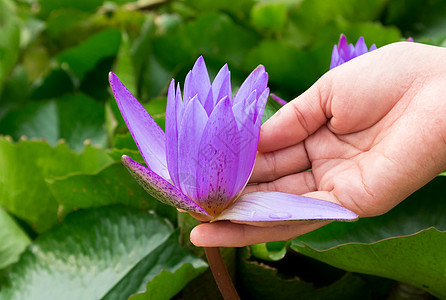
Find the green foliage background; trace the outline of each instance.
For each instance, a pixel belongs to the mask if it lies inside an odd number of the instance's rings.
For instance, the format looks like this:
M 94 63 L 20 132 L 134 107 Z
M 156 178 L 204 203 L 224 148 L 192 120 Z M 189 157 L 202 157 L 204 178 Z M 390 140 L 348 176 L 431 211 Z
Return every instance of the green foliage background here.
M 271 91 L 285 99 L 291 99 L 300 94 L 329 69 L 332 48 L 342 32 L 353 43 L 362 35 L 369 46 L 373 43 L 379 46 L 413 37 L 416 41 L 441 46 L 446 45 L 446 2 L 439 0 L 240 0 L 218 1 L 196 0 L 173 1 L 151 0 L 0 0 L 0 299 L 194 299 L 220 299 L 201 252 L 188 243 L 188 233 L 194 221 L 153 199 L 142 190 L 120 163 L 120 155 L 127 154 L 138 160 L 142 160 L 112 97 L 107 80 L 108 71 L 114 71 L 147 109 L 157 122 L 164 128 L 166 90 L 172 77 L 181 82 L 199 55 L 203 55 L 212 76 L 227 62 L 230 67 L 234 91 L 257 64 L 263 64 L 269 74 Z M 291 241 L 271 243 L 223 251 L 243 299 L 395 299 L 402 293 L 429 293 L 440 298 L 446 298 L 445 176 L 440 176 L 386 215 L 353 223 L 335 223 Z M 265 120 L 279 108 L 272 102 L 267 105 Z

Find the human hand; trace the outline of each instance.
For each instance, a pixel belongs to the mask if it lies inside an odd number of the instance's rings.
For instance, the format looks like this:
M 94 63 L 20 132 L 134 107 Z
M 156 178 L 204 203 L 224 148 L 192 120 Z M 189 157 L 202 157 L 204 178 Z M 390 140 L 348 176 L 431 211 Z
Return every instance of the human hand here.
M 361 217 L 369 217 L 383 214 L 421 187 L 446 168 L 446 49 L 413 43 L 395 43 L 363 55 L 331 70 L 322 77 L 307 91 L 285 106 L 262 126 L 256 163 L 250 182 L 257 183 L 246 187 L 244 193 L 265 190 L 287 192 L 335 202 L 357 213 Z M 329 222 L 290 222 L 284 225 L 270 226 L 275 223 L 264 223 L 259 226 L 226 222 L 204 223 L 194 228 L 191 234 L 191 241 L 198 246 L 241 246 L 265 242 L 290 239 L 323 226 Z

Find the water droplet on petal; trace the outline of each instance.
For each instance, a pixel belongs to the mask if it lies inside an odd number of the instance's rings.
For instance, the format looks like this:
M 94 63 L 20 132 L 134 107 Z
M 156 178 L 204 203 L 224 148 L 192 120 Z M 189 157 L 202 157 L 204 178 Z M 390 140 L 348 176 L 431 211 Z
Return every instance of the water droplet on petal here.
M 272 219 L 276 220 L 287 219 L 291 218 L 293 216 L 290 213 L 286 212 L 277 212 L 269 214 L 269 218 Z

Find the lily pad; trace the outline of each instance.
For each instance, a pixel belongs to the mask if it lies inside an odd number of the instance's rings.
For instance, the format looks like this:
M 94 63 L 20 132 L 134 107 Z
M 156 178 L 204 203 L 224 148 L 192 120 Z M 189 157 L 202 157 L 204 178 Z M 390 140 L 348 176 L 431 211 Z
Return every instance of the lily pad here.
M 113 162 L 104 150 L 87 146 L 82 153 L 76 153 L 69 149 L 66 143 L 61 143 L 53 147 L 43 141 L 21 141 L 14 143 L 10 138 L 0 137 L 0 193 L 0 203 L 6 210 L 22 219 L 38 231 L 44 231 L 57 222 L 59 205 L 47 185 L 47 181 L 58 177 L 65 176 L 71 173 L 95 173 Z
M 254 26 L 262 30 L 268 30 L 274 32 L 279 32 L 284 26 L 287 19 L 287 6 L 283 3 L 272 3 L 260 2 L 253 7 L 251 11 L 251 19 Z
M 121 162 L 117 162 L 106 167 L 97 173 L 93 174 L 78 173 L 46 181 L 52 194 L 58 203 L 58 215 L 61 219 L 67 213 L 82 208 L 99 207 L 114 204 L 123 204 L 144 210 L 152 210 L 157 212 L 160 216 L 165 217 L 173 222 L 176 221 L 177 211 L 173 208 L 162 203 L 150 196 L 133 178 Z
M 39 2 L 40 6 L 40 13 L 41 17 L 45 18 L 49 16 L 52 12 L 57 11 L 61 9 L 67 9 L 67 8 L 80 11 L 87 12 L 94 12 L 105 0 L 67 0 L 63 1 L 53 0 L 42 0 Z
M 61 98 L 57 101 L 35 102 L 28 103 L 24 108 L 10 112 L 0 122 L 0 133 L 11 136 L 16 140 L 23 136 L 29 138 L 43 138 L 52 145 L 55 145 L 59 139 L 65 139 L 69 146 L 73 149 L 79 151 L 83 149 L 85 141 L 88 140 L 94 145 L 105 146 L 106 142 L 106 132 L 103 126 L 105 119 L 105 108 L 103 104 L 97 102 L 85 95 L 81 94 L 75 95 L 67 95 Z
M 153 51 L 156 56 L 162 64 L 172 70 L 178 69 L 179 65 L 185 67 L 185 61 L 192 65 L 194 60 L 201 54 L 206 58 L 211 57 L 215 57 L 219 59 L 217 71 L 221 66 L 223 61 L 238 66 L 244 60 L 248 50 L 255 45 L 257 39 L 255 35 L 241 26 L 236 24 L 226 15 L 213 12 L 201 14 L 198 18 L 180 27 L 177 31 L 166 36 L 159 36 L 154 40 Z M 208 69 L 211 65 L 211 61 L 207 59 Z M 186 69 L 191 69 L 188 64 Z M 165 49 L 171 49 L 167 53 Z M 181 78 L 185 77 L 184 73 Z M 233 69 L 231 64 L 231 70 Z
M 185 287 L 187 283 L 197 276 L 202 273 L 206 265 L 203 261 L 203 266 L 197 268 L 197 267 L 191 264 L 184 264 L 180 267 L 174 272 L 170 272 L 164 269 L 159 275 L 155 276 L 152 280 L 148 282 L 146 288 L 146 292 L 139 294 L 134 295 L 128 299 L 135 300 L 169 300 Z
M 19 57 L 20 37 L 20 32 L 19 21 L 16 14 L 16 5 L 14 1 L 9 0 L 5 0 L 0 3 L 0 72 L 0 94 L 1 96 L 3 82 L 8 76 L 9 73 L 13 68 Z
M 206 263 L 190 254 L 177 243 L 178 237 L 170 224 L 153 214 L 120 206 L 113 206 L 95 209 L 83 210 L 70 214 L 63 223 L 42 235 L 33 243 L 8 275 L 0 293 L 1 299 L 125 299 L 134 293 L 144 291 L 146 287 L 146 282 L 157 278 L 153 285 L 149 285 L 151 291 L 165 286 L 162 279 L 166 279 L 165 273 L 181 273 L 187 270 L 189 277 L 183 278 L 183 282 L 190 280 L 206 269 Z M 181 283 L 171 287 L 170 293 L 176 294 L 181 288 Z M 186 263 L 190 267 L 184 267 Z
M 83 79 L 86 74 L 94 69 L 98 65 L 100 61 L 112 56 L 115 56 L 118 52 L 121 41 L 121 34 L 119 30 L 111 28 L 94 35 L 79 45 L 75 47 L 66 50 L 58 56 L 58 60 L 62 63 L 66 63 L 78 78 Z
M 24 231 L 18 225 L 9 214 L 0 207 L 0 242 L 0 270 L 15 262 L 19 259 L 20 254 L 24 251 L 27 245 L 31 242 L 30 239 Z
M 426 290 L 436 296 L 442 298 L 446 297 L 446 290 L 444 289 L 446 262 L 444 255 L 446 248 L 446 208 L 444 204 L 446 200 L 446 177 L 440 175 L 389 212 L 379 217 L 361 219 L 355 223 L 333 223 L 317 230 L 294 239 L 291 248 L 299 252 L 345 270 L 381 276 L 407 283 Z
M 275 242 L 271 242 L 258 244 L 249 246 L 252 256 L 266 261 L 277 261 L 282 259 L 286 255 L 288 247 L 290 243 L 289 241 L 279 241 Z
M 241 287 L 239 290 L 243 299 L 328 299 L 368 299 L 368 290 L 364 281 L 357 275 L 350 273 L 346 273 L 342 271 L 331 278 L 323 286 L 317 285 L 310 280 L 305 280 L 294 274 L 293 275 L 282 273 L 276 268 L 250 258 L 248 252 L 245 248 L 238 263 L 238 273 Z M 309 273 L 305 265 L 293 263 L 292 269 L 298 268 L 302 274 Z M 327 276 L 326 272 L 332 272 L 326 268 L 317 268 Z M 319 275 L 319 282 L 321 276 Z

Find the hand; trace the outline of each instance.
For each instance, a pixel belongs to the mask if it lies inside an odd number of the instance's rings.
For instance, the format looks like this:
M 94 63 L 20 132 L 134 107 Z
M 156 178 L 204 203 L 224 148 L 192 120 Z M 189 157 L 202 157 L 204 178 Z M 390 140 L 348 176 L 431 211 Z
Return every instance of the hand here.
M 262 190 L 282 191 L 335 202 L 357 213 L 361 217 L 369 217 L 383 214 L 421 187 L 446 168 L 446 49 L 413 43 L 395 43 L 363 55 L 326 73 L 307 91 L 286 105 L 261 127 L 259 150 L 251 182 L 259 184 L 246 186 L 245 193 Z M 240 246 L 278 240 L 287 240 L 325 225 L 328 222 L 291 222 L 287 225 L 262 227 L 226 222 L 200 224 L 191 232 L 191 241 L 198 246 Z

